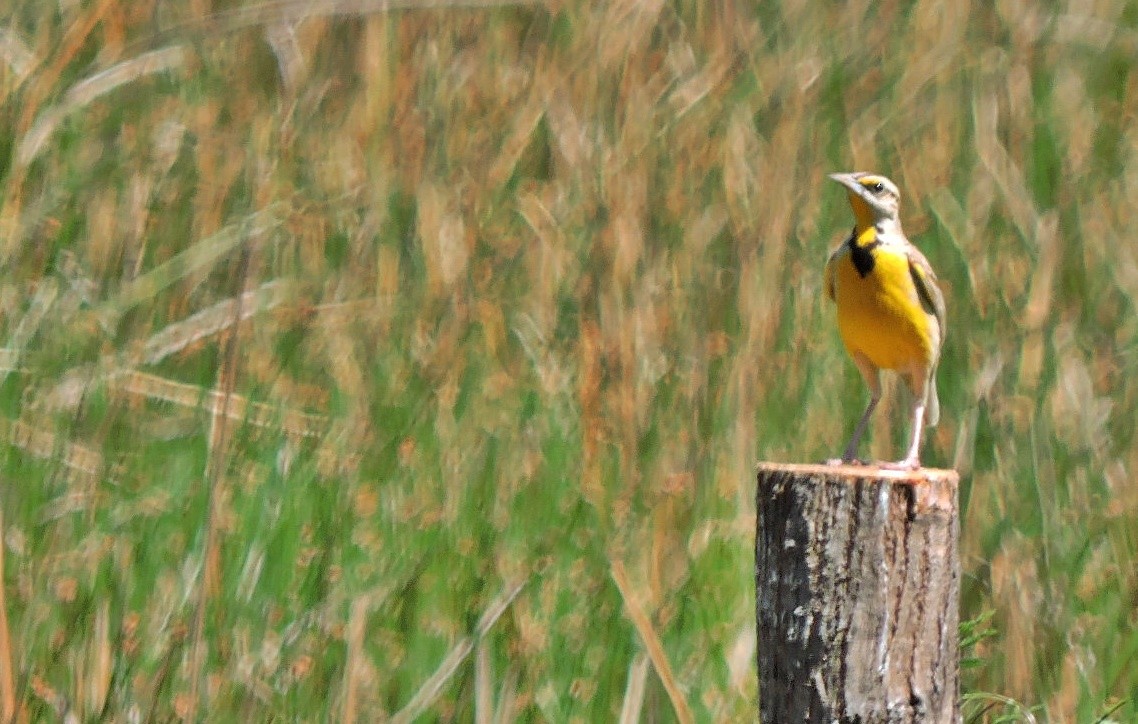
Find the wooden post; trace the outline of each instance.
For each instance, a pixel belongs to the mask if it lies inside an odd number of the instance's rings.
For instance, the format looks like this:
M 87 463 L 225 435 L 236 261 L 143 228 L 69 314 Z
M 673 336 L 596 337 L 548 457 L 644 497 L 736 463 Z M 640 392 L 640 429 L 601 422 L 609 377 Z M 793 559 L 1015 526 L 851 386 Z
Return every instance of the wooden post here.
M 764 463 L 758 465 L 756 559 L 756 601 L 760 711 L 763 724 L 834 722 L 868 724 L 955 723 L 960 720 L 959 698 L 958 609 L 959 587 L 957 473 L 945 470 L 890 471 L 871 466 L 786 465 Z

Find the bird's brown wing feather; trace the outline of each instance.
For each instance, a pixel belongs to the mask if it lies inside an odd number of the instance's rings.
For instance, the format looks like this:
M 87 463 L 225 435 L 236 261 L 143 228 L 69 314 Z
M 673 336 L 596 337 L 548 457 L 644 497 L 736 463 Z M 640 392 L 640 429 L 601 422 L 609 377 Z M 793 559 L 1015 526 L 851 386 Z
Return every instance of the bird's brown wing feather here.
M 848 252 L 850 240 L 848 237 L 843 243 L 834 250 L 829 257 L 825 267 L 824 280 L 825 292 L 829 299 L 836 302 L 835 287 L 836 265 L 843 253 Z
M 926 257 L 915 247 L 909 244 L 907 252 L 910 273 L 919 296 L 923 308 L 929 313 L 935 316 L 939 325 L 942 342 L 946 325 L 946 311 L 944 297 L 938 285 L 936 275 Z

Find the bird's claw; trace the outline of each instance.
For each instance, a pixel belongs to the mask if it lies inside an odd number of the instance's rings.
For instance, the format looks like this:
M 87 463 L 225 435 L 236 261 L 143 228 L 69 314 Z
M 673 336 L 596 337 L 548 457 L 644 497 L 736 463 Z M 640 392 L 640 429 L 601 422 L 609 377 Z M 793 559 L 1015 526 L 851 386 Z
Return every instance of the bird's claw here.
M 922 467 L 919 459 L 907 459 L 893 462 L 881 462 L 876 465 L 882 469 L 910 471 L 917 470 Z
M 867 465 L 864 461 L 854 458 L 849 459 L 841 458 L 831 458 L 826 460 L 822 463 L 828 466 L 840 466 L 844 465 L 861 466 Z

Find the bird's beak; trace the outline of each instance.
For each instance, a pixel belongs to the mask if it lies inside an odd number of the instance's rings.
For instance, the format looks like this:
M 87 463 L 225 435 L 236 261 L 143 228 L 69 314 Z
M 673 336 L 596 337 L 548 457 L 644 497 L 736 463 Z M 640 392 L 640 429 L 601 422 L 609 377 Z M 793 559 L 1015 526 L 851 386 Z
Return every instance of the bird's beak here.
M 847 173 L 834 173 L 829 174 L 829 178 L 851 189 L 858 185 L 854 179 L 853 174 Z

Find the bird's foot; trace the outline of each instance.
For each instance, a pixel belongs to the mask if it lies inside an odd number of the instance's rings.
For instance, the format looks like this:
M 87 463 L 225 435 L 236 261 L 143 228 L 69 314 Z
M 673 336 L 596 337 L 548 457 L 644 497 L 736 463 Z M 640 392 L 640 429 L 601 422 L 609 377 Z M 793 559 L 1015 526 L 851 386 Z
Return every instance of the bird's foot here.
M 846 465 L 863 466 L 867 464 L 863 461 L 855 458 L 830 458 L 823 461 L 823 464 L 829 466 L 839 466 Z
M 892 462 L 880 462 L 876 465 L 882 469 L 911 471 L 920 469 L 922 467 L 918 458 L 908 458 L 903 460 Z

